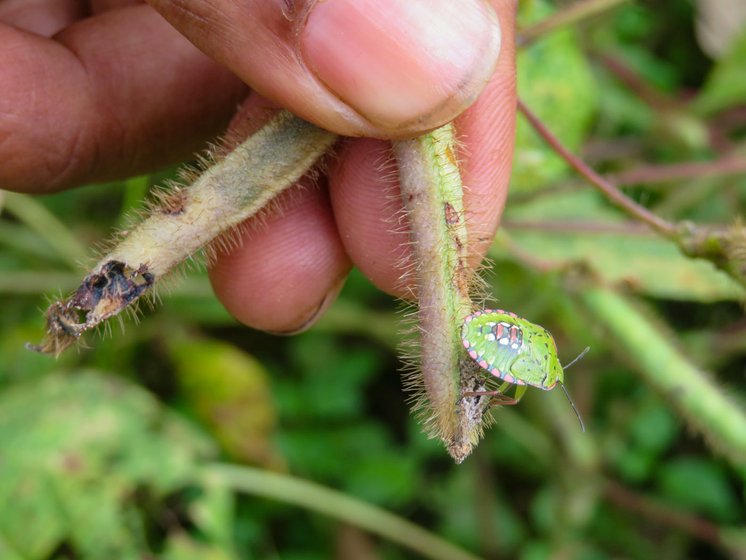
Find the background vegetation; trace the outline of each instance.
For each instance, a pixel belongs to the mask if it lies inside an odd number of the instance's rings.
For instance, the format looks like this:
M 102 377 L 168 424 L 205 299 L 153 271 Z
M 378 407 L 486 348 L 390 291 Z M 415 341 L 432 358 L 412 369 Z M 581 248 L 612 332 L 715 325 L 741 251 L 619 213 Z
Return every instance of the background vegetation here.
M 456 467 L 438 443 L 426 439 L 409 414 L 399 375 L 397 304 L 354 272 L 335 306 L 312 331 L 290 338 L 274 337 L 239 326 L 212 297 L 204 272 L 192 271 L 135 323 L 87 338 L 91 347 L 53 359 L 24 350 L 24 343 L 41 339 L 46 298 L 75 288 L 82 272 L 79 264 L 166 174 L 34 198 L 5 192 L 0 220 L 0 539 L 0 558 L 211 558 L 409 558 L 413 548 L 432 557 L 547 558 L 746 558 L 746 432 L 742 432 L 746 386 L 744 288 L 707 262 L 691 260 L 588 188 L 522 119 L 519 128 L 514 177 L 503 228 L 490 252 L 495 265 L 488 274 L 496 302 L 552 330 L 565 363 L 589 345 L 592 351 L 567 373 L 568 385 L 589 429 L 582 434 L 561 392 L 530 391 L 518 407 L 495 409 L 496 422 L 472 458 Z M 567 12 L 568 2 L 521 1 L 520 95 L 562 142 L 624 188 L 625 193 L 667 220 L 726 225 L 735 223 L 746 204 L 746 30 L 706 55 L 695 36 L 696 7 L 688 0 L 582 2 L 589 11 Z M 443 538 L 464 550 L 449 549 L 436 539 Z

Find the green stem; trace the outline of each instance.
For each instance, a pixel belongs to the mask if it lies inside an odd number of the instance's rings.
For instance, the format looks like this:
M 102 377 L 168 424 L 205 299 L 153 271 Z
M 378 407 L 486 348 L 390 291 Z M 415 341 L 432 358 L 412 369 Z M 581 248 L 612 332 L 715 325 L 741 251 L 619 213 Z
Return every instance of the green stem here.
M 328 516 L 378 535 L 426 557 L 438 560 L 476 560 L 477 557 L 404 519 L 372 505 L 368 504 L 342 493 L 302 479 L 249 467 L 224 464 L 210 464 L 203 472 L 204 476 L 233 490 L 280 501 Z
M 33 270 L 4 271 L 0 277 L 0 294 L 29 295 L 36 295 L 55 290 L 68 291 L 75 289 L 79 285 L 80 279 L 79 274 L 53 269 Z M 173 286 L 169 286 L 169 296 L 174 297 L 205 298 L 213 299 L 214 295 L 208 279 L 204 277 L 188 277 L 180 279 Z
M 483 376 L 469 373 L 460 336 L 460 329 L 464 318 L 473 310 L 469 292 L 474 274 L 468 264 L 468 247 L 462 186 L 455 154 L 455 137 L 452 125 L 447 125 L 419 138 L 396 142 L 394 148 L 399 167 L 402 201 L 408 217 L 412 252 L 412 269 L 415 279 L 420 339 L 420 362 L 409 382 L 417 397 L 416 407 L 421 411 L 427 431 L 441 438 L 454 459 L 459 463 L 470 453 L 482 434 L 482 413 L 489 399 L 461 398 L 463 392 L 483 390 Z
M 4 210 L 12 214 L 31 229 L 40 235 L 71 268 L 77 270 L 82 262 L 88 259 L 86 250 L 63 223 L 39 201 L 28 195 L 6 192 L 4 199 Z
M 119 222 L 120 226 L 125 227 L 128 223 L 133 212 L 141 207 L 149 189 L 150 175 L 141 175 L 127 179 L 124 184 L 122 200 L 119 216 Z
M 586 287 L 578 292 L 578 296 L 595 318 L 608 329 L 623 352 L 634 363 L 646 382 L 666 397 L 692 427 L 702 434 L 712 447 L 721 453 L 734 464 L 742 467 L 746 465 L 746 415 L 743 408 L 728 398 L 708 374 L 694 366 L 683 354 L 649 318 L 629 301 L 613 290 L 601 287 Z
M 0 294 L 29 295 L 36 295 L 56 289 L 65 291 L 74 289 L 80 281 L 79 275 L 71 272 L 66 272 L 58 270 L 34 270 L 32 271 L 4 271 L 0 279 Z

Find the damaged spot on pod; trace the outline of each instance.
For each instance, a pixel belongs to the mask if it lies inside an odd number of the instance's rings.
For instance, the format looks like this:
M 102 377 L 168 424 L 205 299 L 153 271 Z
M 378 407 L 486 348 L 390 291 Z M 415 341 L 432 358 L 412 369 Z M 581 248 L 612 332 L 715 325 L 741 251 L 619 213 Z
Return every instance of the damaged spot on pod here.
M 516 398 L 511 402 L 503 401 L 502 404 L 515 404 L 525 392 L 525 386 L 531 386 L 550 391 L 559 383 L 577 415 L 583 429 L 585 429 L 576 408 L 564 386 L 564 369 L 559 360 L 555 342 L 551 334 L 546 329 L 511 312 L 499 309 L 486 309 L 472 313 L 465 318 L 461 330 L 461 338 L 467 353 L 478 365 L 506 383 L 524 387 L 516 391 Z M 487 392 L 469 393 L 463 396 L 478 396 L 482 395 L 505 396 L 500 390 Z M 587 350 L 570 363 L 567 367 L 582 357 Z
M 69 299 L 53 303 L 47 312 L 47 339 L 40 345 L 26 345 L 29 349 L 45 353 L 58 354 L 71 345 L 85 332 L 118 313 L 142 296 L 154 284 L 155 278 L 146 265 L 142 264 L 137 268 L 133 268 L 120 261 L 111 260 L 104 263 L 99 270 L 86 277 L 76 292 Z

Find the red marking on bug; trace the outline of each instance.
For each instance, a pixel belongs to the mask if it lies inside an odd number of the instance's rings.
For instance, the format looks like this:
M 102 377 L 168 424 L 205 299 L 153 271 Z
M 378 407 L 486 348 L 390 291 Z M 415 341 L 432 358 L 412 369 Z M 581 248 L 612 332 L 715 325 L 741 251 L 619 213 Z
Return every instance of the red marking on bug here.
M 521 332 L 519 328 L 515 326 L 511 328 L 510 335 L 510 340 L 511 344 L 515 343 L 520 337 Z
M 504 334 L 505 326 L 503 323 L 498 323 L 495 328 L 495 336 L 498 340 L 502 338 L 503 338 Z
M 477 312 L 480 314 L 485 313 L 495 313 L 504 314 L 514 318 L 520 318 L 514 313 L 506 310 L 498 309 L 488 309 Z

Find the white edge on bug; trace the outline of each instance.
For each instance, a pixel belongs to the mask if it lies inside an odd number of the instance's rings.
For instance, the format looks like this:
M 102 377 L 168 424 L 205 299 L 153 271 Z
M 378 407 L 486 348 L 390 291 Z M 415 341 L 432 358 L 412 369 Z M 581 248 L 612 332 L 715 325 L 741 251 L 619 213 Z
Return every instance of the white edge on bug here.
M 529 386 L 550 390 L 559 384 L 577 417 L 583 432 L 585 427 L 582 419 L 564 384 L 564 369 L 568 368 L 578 361 L 589 351 L 588 347 L 566 366 L 562 366 L 558 359 L 556 345 L 552 336 L 547 330 L 511 312 L 499 309 L 484 309 L 472 313 L 464 319 L 461 329 L 461 338 L 467 353 L 478 365 L 503 381 L 502 385 L 494 391 L 465 392 L 462 397 L 486 396 L 505 397 L 498 404 L 505 405 L 512 405 L 519 402 Z M 512 385 L 517 385 L 514 398 L 508 398 L 504 391 Z

